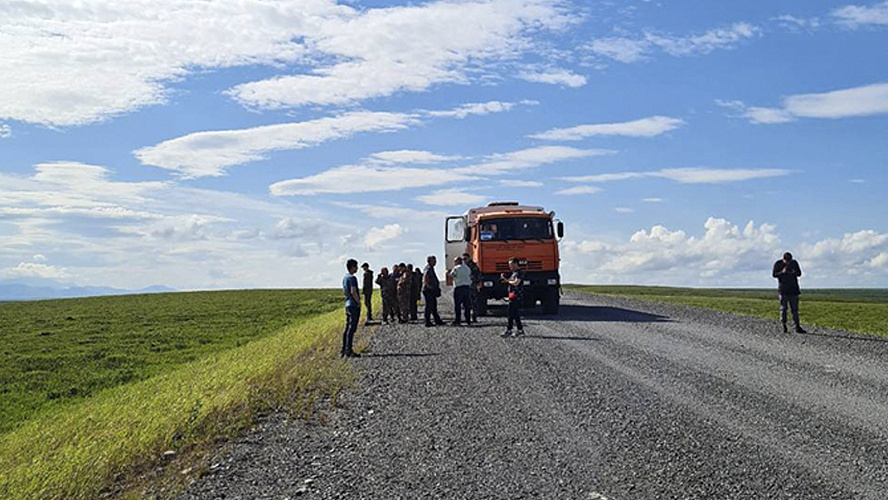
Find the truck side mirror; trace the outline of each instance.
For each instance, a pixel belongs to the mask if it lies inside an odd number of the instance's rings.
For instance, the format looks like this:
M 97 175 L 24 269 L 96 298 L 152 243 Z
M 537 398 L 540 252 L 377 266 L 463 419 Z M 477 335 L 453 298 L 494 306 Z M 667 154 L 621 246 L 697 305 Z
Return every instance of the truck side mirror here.
M 564 226 L 563 222 L 559 221 L 557 223 L 556 229 L 559 240 L 560 239 L 564 237 Z

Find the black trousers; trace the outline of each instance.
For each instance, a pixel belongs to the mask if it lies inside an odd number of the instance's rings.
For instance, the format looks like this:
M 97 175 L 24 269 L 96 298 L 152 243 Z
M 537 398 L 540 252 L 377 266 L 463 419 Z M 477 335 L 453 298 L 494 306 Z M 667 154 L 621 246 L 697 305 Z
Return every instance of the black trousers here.
M 510 332 L 513 328 L 513 324 L 519 330 L 523 330 L 520 314 L 520 308 L 518 300 L 511 300 L 508 305 L 508 326 L 507 328 Z
M 353 343 L 354 335 L 357 329 L 360 316 L 360 307 L 346 307 L 346 322 L 345 329 L 343 333 L 343 342 L 341 352 L 343 354 L 353 353 Z
M 425 303 L 424 316 L 426 326 L 427 325 L 432 324 L 432 320 L 434 319 L 434 323 L 438 324 L 443 323 L 439 315 L 437 305 L 437 295 L 435 292 L 423 290 L 423 295 Z
M 468 286 L 459 286 L 454 289 L 454 323 L 460 323 L 461 312 L 464 314 L 466 324 L 471 323 L 471 288 Z
M 783 324 L 786 324 L 787 320 L 787 308 L 791 309 L 792 317 L 795 325 L 799 326 L 800 322 L 799 317 L 799 295 L 795 294 L 780 294 L 781 319 Z
M 372 320 L 372 291 L 363 294 L 364 299 L 364 304 L 366 308 L 367 312 L 366 318 L 368 321 Z
M 418 319 L 418 307 L 419 295 L 411 295 L 410 306 L 410 319 L 414 321 Z

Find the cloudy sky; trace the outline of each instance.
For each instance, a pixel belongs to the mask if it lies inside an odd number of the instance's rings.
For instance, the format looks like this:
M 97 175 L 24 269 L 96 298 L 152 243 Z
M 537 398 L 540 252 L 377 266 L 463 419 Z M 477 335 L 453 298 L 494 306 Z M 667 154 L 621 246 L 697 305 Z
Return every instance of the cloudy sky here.
M 371 0 L 117 0 L 21 0 L 0 5 L 0 280 L 53 279 L 64 283 L 135 288 L 161 284 L 181 289 L 336 285 L 347 256 L 370 261 L 376 267 L 442 252 L 443 217 L 492 200 L 513 200 L 554 209 L 568 228 L 562 247 L 566 282 L 771 287 L 770 265 L 786 249 L 800 257 L 806 286 L 888 286 L 888 4 L 814 0 L 791 2 L 701 1 L 481 0 L 415 2 Z

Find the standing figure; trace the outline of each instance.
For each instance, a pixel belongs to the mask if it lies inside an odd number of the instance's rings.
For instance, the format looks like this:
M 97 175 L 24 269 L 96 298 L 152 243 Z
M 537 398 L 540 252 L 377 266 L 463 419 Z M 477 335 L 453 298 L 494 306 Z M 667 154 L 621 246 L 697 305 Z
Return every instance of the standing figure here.
M 479 308 L 479 303 L 481 295 L 480 291 L 482 284 L 482 274 L 478 265 L 473 261 L 468 253 L 464 253 L 463 256 L 463 263 L 471 270 L 471 279 L 470 298 L 469 302 L 471 310 L 472 321 L 477 323 L 477 315 Z
M 345 299 L 346 323 L 343 338 L 341 353 L 341 357 L 360 357 L 353 351 L 353 340 L 358 324 L 360 316 L 360 299 L 358 289 L 358 282 L 355 274 L 358 268 L 357 260 L 349 259 L 346 264 L 347 272 L 342 281 L 342 286 Z
M 366 308 L 366 321 L 372 321 L 372 297 L 374 280 L 373 277 L 374 273 L 370 268 L 369 263 L 365 262 L 361 266 L 363 270 L 363 279 L 361 291 L 364 299 L 364 304 Z
M 412 287 L 413 296 L 411 298 L 411 320 L 418 320 L 418 303 L 421 297 L 423 280 L 422 270 L 417 265 L 414 269 Z
M 379 286 L 381 291 L 383 308 L 382 315 L 382 321 L 387 324 L 390 318 L 394 321 L 397 317 L 395 305 L 396 301 L 396 284 L 393 278 L 389 273 L 388 268 L 383 267 L 377 277 L 376 282 Z
M 784 333 L 788 332 L 787 325 L 787 306 L 791 309 L 792 316 L 795 326 L 796 333 L 808 333 L 800 326 L 799 313 L 799 304 L 800 288 L 798 283 L 798 279 L 802 274 L 799 264 L 793 257 L 791 253 L 787 252 L 783 254 L 783 259 L 775 262 L 772 271 L 772 277 L 778 279 L 778 290 L 780 302 L 781 318 Z
M 471 310 L 470 306 L 471 288 L 471 271 L 463 262 L 461 257 L 454 258 L 454 268 L 450 271 L 450 275 L 454 283 L 454 316 L 453 325 L 457 326 L 460 325 L 460 316 L 464 311 L 465 321 L 467 325 L 471 325 Z
M 397 295 L 397 284 L 401 278 L 400 264 L 396 263 L 392 266 L 391 274 L 391 278 L 394 283 L 395 287 L 395 293 L 393 303 L 395 317 L 399 318 L 401 317 L 400 306 L 400 302 Z
M 508 286 L 508 326 L 502 337 L 508 337 L 512 336 L 513 326 L 517 327 L 516 337 L 524 335 L 523 327 L 520 315 L 520 306 L 523 296 L 523 289 L 524 273 L 520 268 L 517 258 L 512 257 L 509 261 L 509 267 L 512 274 L 503 273 L 500 280 Z
M 437 300 L 441 293 L 440 283 L 434 269 L 436 262 L 436 256 L 428 256 L 427 263 L 423 275 L 423 285 L 422 292 L 425 305 L 424 318 L 426 327 L 430 327 L 443 324 L 437 309 Z M 431 321 L 434 320 L 434 325 Z
M 412 273 L 408 273 L 406 265 L 402 263 L 399 265 L 400 269 L 400 275 L 397 284 L 397 292 L 399 307 L 399 323 L 406 323 L 409 321 L 410 305 L 410 299 L 412 295 Z

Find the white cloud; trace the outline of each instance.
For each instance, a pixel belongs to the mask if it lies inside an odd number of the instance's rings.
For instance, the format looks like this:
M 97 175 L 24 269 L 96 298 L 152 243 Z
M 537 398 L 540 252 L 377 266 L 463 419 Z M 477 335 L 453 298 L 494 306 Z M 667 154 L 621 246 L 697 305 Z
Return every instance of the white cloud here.
M 428 151 L 414 150 L 397 150 L 393 151 L 385 151 L 374 153 L 370 156 L 371 160 L 389 164 L 427 164 L 461 160 L 463 157 L 457 156 L 440 155 Z
M 700 34 L 682 36 L 664 35 L 649 31 L 636 38 L 618 37 L 597 38 L 583 47 L 597 55 L 625 63 L 631 63 L 644 60 L 654 52 L 660 50 L 672 56 L 687 56 L 701 54 L 707 54 L 718 49 L 732 48 L 744 40 L 761 35 L 761 29 L 748 23 L 735 23 L 729 27 L 712 29 Z
M 833 10 L 831 14 L 839 23 L 852 28 L 857 28 L 865 25 L 888 26 L 888 0 L 871 5 L 849 5 Z
M 366 233 L 364 239 L 364 244 L 368 249 L 372 249 L 382 244 L 398 237 L 405 233 L 404 228 L 396 223 L 388 224 L 382 227 L 371 227 Z
M 556 195 L 560 195 L 571 196 L 580 195 L 595 194 L 601 192 L 602 188 L 595 186 L 577 186 L 571 188 L 563 189 L 555 192 Z
M 270 151 L 301 149 L 332 140 L 346 138 L 360 132 L 389 132 L 404 129 L 417 123 L 415 116 L 406 114 L 378 112 L 353 112 L 340 115 L 301 122 L 271 125 L 235 130 L 197 132 L 134 151 L 135 156 L 144 164 L 178 172 L 184 177 L 223 176 L 229 167 L 261 159 Z
M 531 82 L 562 85 L 574 88 L 585 86 L 587 82 L 586 77 L 575 73 L 565 69 L 554 68 L 538 71 L 529 71 L 521 72 L 517 77 Z
M 626 207 L 615 207 L 614 211 L 621 214 L 628 214 L 633 213 L 636 211 L 634 209 Z
M 719 105 L 737 110 L 752 123 L 763 124 L 784 123 L 799 118 L 825 118 L 832 119 L 875 115 L 888 113 L 888 83 L 875 84 L 821 93 L 791 95 L 782 99 L 782 106 L 773 108 L 748 106 L 740 101 L 715 101 Z
M 709 218 L 704 225 L 704 233 L 699 236 L 657 225 L 648 230 L 637 231 L 626 241 L 604 241 L 597 239 L 566 240 L 563 245 L 566 279 L 581 282 L 688 285 L 697 286 L 742 286 L 770 287 L 775 285 L 770 273 L 772 263 L 789 249 L 801 263 L 803 271 L 802 286 L 882 286 L 888 276 L 888 235 L 869 230 L 846 234 L 840 238 L 827 238 L 812 244 L 783 242 L 774 225 L 766 223 L 757 226 L 751 221 L 741 227 L 721 218 Z
M 446 206 L 473 205 L 478 205 L 487 201 L 488 197 L 481 195 L 471 193 L 458 189 L 441 189 L 428 194 L 419 196 L 415 198 L 416 200 L 429 205 Z
M 533 48 L 532 34 L 542 29 L 558 29 L 571 22 L 555 0 L 488 0 L 490 1 L 435 2 L 414 6 L 368 9 L 354 16 L 326 19 L 309 38 L 310 53 L 322 61 L 336 61 L 331 64 L 316 66 L 310 73 L 282 76 L 236 86 L 230 92 L 236 99 L 250 106 L 273 108 L 314 104 L 344 104 L 406 91 L 423 91 L 435 84 L 453 82 L 462 83 L 470 81 L 468 69 L 507 58 Z
M 196 69 L 296 61 L 302 59 L 306 49 L 298 39 L 317 30 L 317 24 L 325 20 L 355 15 L 353 9 L 337 5 L 331 0 L 284 1 L 250 4 L 228 0 L 209 2 L 187 0 L 114 2 L 110 0 L 74 3 L 63 0 L 49 0 L 44 2 L 26 1 L 0 4 L 0 45 L 5 49 L 0 66 L 0 117 L 58 126 L 83 124 L 149 105 L 165 102 L 168 95 L 166 84 L 181 78 Z
M 662 198 L 654 197 L 650 197 L 652 198 L 644 198 L 642 201 L 646 203 L 660 203 L 664 201 Z
M 20 262 L 16 267 L 0 270 L 0 276 L 7 278 L 19 278 L 32 277 L 50 279 L 64 278 L 69 275 L 64 269 L 51 265 L 33 262 Z
M 654 116 L 627 122 L 590 124 L 567 128 L 554 129 L 529 136 L 534 139 L 560 141 L 575 141 L 594 136 L 617 136 L 640 137 L 653 137 L 673 130 L 683 125 L 684 121 L 680 119 L 663 116 Z
M 0 124 L 0 139 L 12 137 L 12 128 L 7 124 Z
M 435 117 L 451 117 L 459 119 L 463 119 L 471 115 L 484 115 L 509 111 L 518 105 L 538 105 L 538 101 L 527 100 L 523 100 L 518 102 L 491 101 L 479 103 L 468 103 L 449 110 L 427 111 L 426 114 Z
M 779 22 L 782 26 L 791 30 L 797 31 L 801 29 L 812 30 L 819 28 L 821 25 L 820 19 L 816 17 L 806 18 L 802 18 L 788 14 L 776 17 L 775 20 Z
M 400 206 L 363 204 L 343 202 L 334 202 L 333 204 L 340 207 L 356 210 L 369 217 L 380 219 L 391 219 L 421 221 L 424 225 L 430 220 L 441 220 L 448 215 L 444 212 L 429 210 L 419 210 Z
M 542 146 L 515 151 L 510 153 L 490 155 L 486 161 L 473 165 L 458 168 L 453 170 L 460 173 L 482 175 L 497 175 L 504 174 L 519 170 L 532 169 L 545 165 L 570 160 L 615 154 L 616 151 L 604 149 L 581 149 L 563 146 Z
M 508 187 L 531 188 L 540 187 L 544 186 L 544 183 L 537 181 L 523 180 L 508 179 L 504 180 L 500 180 L 499 184 Z
M 684 168 L 674 168 L 645 172 L 629 172 L 566 177 L 561 179 L 574 182 L 590 183 L 605 182 L 643 178 L 663 178 L 686 184 L 712 184 L 744 181 L 754 179 L 775 177 L 789 175 L 791 171 L 780 169 L 724 169 L 688 167 Z
M 425 187 L 446 184 L 458 181 L 471 180 L 472 176 L 452 170 L 402 167 L 386 167 L 371 165 L 347 165 L 338 167 L 310 176 L 277 182 L 270 186 L 270 191 L 273 196 L 314 195 L 324 193 L 344 194 L 351 193 L 393 191 L 410 188 Z

